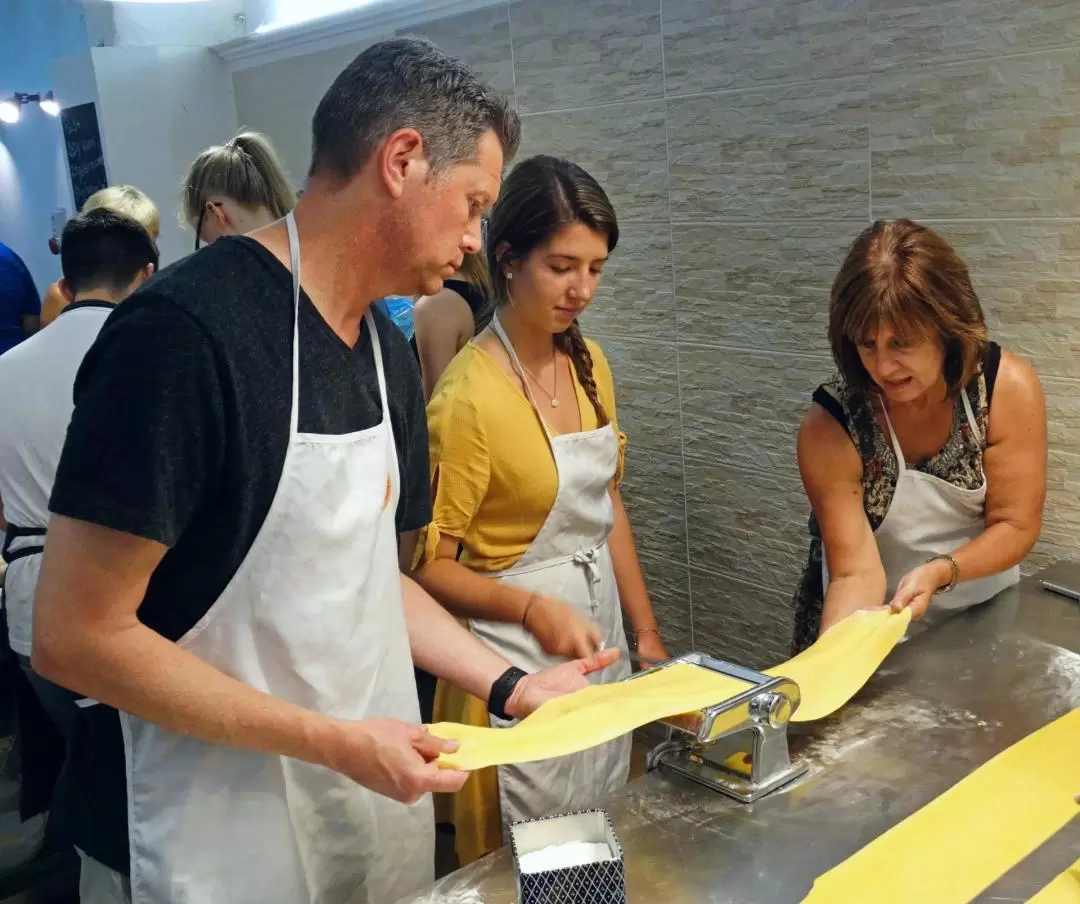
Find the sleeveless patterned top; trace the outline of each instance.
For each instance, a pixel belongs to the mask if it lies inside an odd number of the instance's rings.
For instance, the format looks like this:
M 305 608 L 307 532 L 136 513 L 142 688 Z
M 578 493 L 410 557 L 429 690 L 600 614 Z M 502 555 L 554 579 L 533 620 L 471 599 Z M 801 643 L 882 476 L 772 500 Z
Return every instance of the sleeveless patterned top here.
M 882 429 L 869 396 L 848 386 L 844 378 L 838 375 L 815 390 L 813 400 L 844 426 L 860 453 L 863 469 L 864 510 L 872 530 L 876 530 L 889 510 L 898 477 L 898 463 L 890 441 Z M 956 397 L 950 435 L 940 450 L 932 457 L 907 466 L 966 489 L 977 489 L 983 481 L 982 461 L 988 422 L 989 408 L 1002 350 L 992 341 L 978 372 L 965 388 L 982 437 L 981 443 L 972 434 L 960 395 Z M 824 596 L 822 577 L 822 546 L 819 526 L 812 512 L 809 521 L 810 544 L 807 564 L 793 598 L 794 615 L 793 650 L 798 652 L 812 644 L 818 636 Z

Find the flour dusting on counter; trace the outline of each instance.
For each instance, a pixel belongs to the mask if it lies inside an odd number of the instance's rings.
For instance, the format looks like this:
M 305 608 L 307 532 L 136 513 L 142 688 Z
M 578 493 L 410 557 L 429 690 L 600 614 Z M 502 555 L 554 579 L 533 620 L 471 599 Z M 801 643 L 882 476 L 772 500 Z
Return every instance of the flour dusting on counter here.
M 524 874 L 543 872 L 588 864 L 605 862 L 614 859 L 610 847 L 605 843 L 569 842 L 548 846 L 536 851 L 520 855 L 519 859 L 520 871 Z

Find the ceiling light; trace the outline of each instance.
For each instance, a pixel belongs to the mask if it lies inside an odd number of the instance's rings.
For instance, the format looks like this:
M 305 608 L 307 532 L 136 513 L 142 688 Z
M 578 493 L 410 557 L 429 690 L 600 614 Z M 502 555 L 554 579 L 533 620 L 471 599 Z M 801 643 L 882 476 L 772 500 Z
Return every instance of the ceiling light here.
M 14 124 L 18 122 L 20 117 L 20 104 L 13 99 L 6 99 L 0 102 L 0 122 L 8 124 Z
M 60 105 L 55 99 L 53 92 L 49 90 L 39 102 L 40 109 L 47 114 L 54 117 L 59 115 L 60 111 Z

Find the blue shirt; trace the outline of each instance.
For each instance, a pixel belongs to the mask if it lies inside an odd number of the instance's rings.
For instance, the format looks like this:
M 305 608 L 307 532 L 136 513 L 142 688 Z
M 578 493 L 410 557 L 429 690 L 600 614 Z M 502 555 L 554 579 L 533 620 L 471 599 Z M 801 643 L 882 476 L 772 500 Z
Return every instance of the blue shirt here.
M 0 355 L 25 339 L 22 322 L 23 315 L 41 315 L 41 300 L 29 271 L 19 256 L 7 245 L 0 241 Z

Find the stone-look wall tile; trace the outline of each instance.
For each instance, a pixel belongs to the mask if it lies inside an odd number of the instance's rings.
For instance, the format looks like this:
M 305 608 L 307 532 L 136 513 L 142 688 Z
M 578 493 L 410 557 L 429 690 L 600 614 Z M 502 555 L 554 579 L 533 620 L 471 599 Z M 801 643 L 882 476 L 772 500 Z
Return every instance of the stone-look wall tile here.
M 1069 551 L 1068 558 L 1077 558 L 1077 547 L 1080 540 L 1080 382 L 1051 378 L 1042 379 L 1046 397 L 1049 447 L 1047 481 L 1047 492 L 1041 536 L 1040 549 L 1045 552 L 1055 549 Z
M 866 76 L 791 86 L 670 100 L 668 104 L 672 217 L 680 220 L 737 219 L 764 221 L 776 219 L 857 218 L 869 215 L 869 115 Z
M 446 52 L 463 60 L 493 89 L 506 97 L 514 98 L 514 75 L 511 50 L 509 20 L 505 3 L 496 6 L 420 24 L 399 31 L 399 35 L 418 35 L 429 39 Z
M 679 359 L 682 400 L 684 453 L 701 461 L 717 461 L 742 470 L 772 472 L 791 468 L 795 460 L 795 439 L 799 423 L 809 406 L 814 389 L 833 374 L 834 368 L 830 359 L 779 353 L 710 348 L 679 343 Z
M 789 658 L 792 627 L 790 595 L 692 567 L 690 573 L 696 648 L 700 651 L 751 668 L 762 669 L 777 665 Z
M 654 612 L 661 627 L 661 634 L 670 655 L 679 655 L 695 650 L 692 622 L 689 570 L 685 558 L 663 558 L 641 553 L 640 558 Z
M 869 0 L 872 66 L 876 69 L 902 65 L 911 67 L 953 60 L 1046 50 L 1080 45 L 1080 5 L 1072 0 L 881 0 Z
M 942 222 L 933 224 L 967 262 L 976 291 L 982 303 L 991 337 L 1033 364 L 1043 377 L 1052 375 L 1080 378 L 1080 220 L 1072 221 L 990 221 Z
M 674 343 L 653 343 L 605 338 L 601 345 L 613 371 L 619 427 L 628 435 L 628 444 L 642 450 L 672 454 L 679 452 L 680 423 L 677 349 Z
M 830 287 L 850 243 L 866 225 L 866 219 L 824 227 L 812 222 L 765 225 L 716 224 L 673 227 L 678 336 L 681 340 L 767 350 L 829 354 L 827 328 Z
M 619 244 L 605 267 L 602 279 L 593 302 L 582 317 L 582 325 L 586 335 L 624 337 L 658 340 L 670 339 L 675 316 L 675 305 L 672 285 L 670 229 L 667 224 L 631 224 L 620 228 Z
M 526 112 L 561 110 L 650 97 L 662 97 L 664 93 L 659 0 L 516 0 L 509 5 L 519 108 Z
M 639 552 L 658 558 L 685 559 L 687 552 L 686 510 L 682 458 L 677 447 L 674 455 L 645 450 L 629 443 L 627 454 L 622 496 L 630 517 Z
M 793 456 L 787 466 L 763 470 L 744 470 L 730 466 L 718 455 L 710 461 L 686 460 L 686 500 L 690 561 L 695 566 L 784 593 L 791 598 L 805 565 L 808 545 L 807 521 L 810 511 Z
M 738 3 L 718 3 L 714 0 L 663 0 L 663 20 L 666 84 L 668 96 L 866 73 L 868 51 L 867 0 L 754 0 Z
M 669 217 L 668 187 L 664 101 L 653 101 L 615 105 L 592 110 L 524 116 L 522 144 L 518 160 L 540 153 L 564 157 L 586 169 L 601 185 L 609 196 L 620 221 L 666 221 Z
M 976 61 L 933 67 L 903 67 L 874 77 L 872 85 L 873 208 L 875 217 L 976 218 L 1075 216 L 1080 209 L 1080 184 L 1075 176 L 1080 169 L 1080 54 L 1076 49 L 988 61 Z

